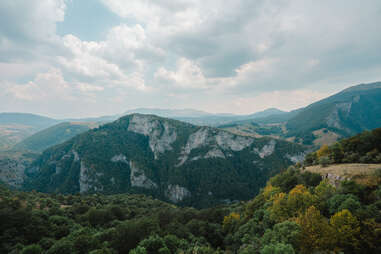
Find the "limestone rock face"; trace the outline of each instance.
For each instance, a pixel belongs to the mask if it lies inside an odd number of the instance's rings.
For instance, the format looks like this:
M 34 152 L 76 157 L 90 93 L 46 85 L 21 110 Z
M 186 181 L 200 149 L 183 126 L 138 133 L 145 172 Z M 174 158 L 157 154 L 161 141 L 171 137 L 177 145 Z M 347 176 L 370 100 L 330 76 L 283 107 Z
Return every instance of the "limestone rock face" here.
M 81 161 L 80 164 L 80 177 L 79 179 L 80 193 L 84 193 L 88 191 L 89 191 L 89 184 L 90 180 L 89 173 L 89 169 L 88 169 L 83 161 Z
M 106 193 L 139 193 L 152 195 L 156 198 L 197 207 L 206 204 L 220 204 L 224 199 L 235 200 L 239 199 L 246 200 L 252 197 L 265 182 L 272 172 L 288 167 L 297 154 L 303 151 L 299 145 L 269 138 L 258 138 L 237 135 L 217 128 L 196 126 L 178 121 L 150 115 L 133 114 L 123 117 L 112 123 L 106 124 L 74 138 L 64 144 L 47 150 L 33 163 L 33 168 L 38 168 L 37 173 L 31 174 L 31 181 L 25 181 L 26 189 L 34 189 L 45 192 L 78 193 L 93 193 L 100 190 Z M 290 158 L 286 159 L 286 153 L 290 154 Z M 41 185 L 41 181 L 48 184 Z
M 165 193 L 166 197 L 171 201 L 175 203 L 176 203 L 180 202 L 186 198 L 191 196 L 191 195 L 190 191 L 186 189 L 186 188 L 176 184 L 174 185 L 169 184 L 167 189 Z
M 156 183 L 155 183 L 151 180 L 145 175 L 144 171 L 137 167 L 137 165 L 132 161 L 129 162 L 131 172 L 130 175 L 131 186 L 134 187 L 139 187 L 149 189 L 154 189 L 158 187 Z
M 275 150 L 276 142 L 275 140 L 271 140 L 270 142 L 262 147 L 262 149 L 254 148 L 254 152 L 258 154 L 262 159 L 266 157 L 271 155 L 274 151 Z
M 117 163 L 115 162 L 120 162 L 128 164 L 128 162 L 126 156 L 122 154 L 118 154 L 120 155 L 116 155 L 111 158 L 111 162 Z
M 203 158 L 205 159 L 210 158 L 221 158 L 226 159 L 224 151 L 229 154 L 229 151 L 240 151 L 250 146 L 253 142 L 253 138 L 234 135 L 228 132 L 219 130 L 215 130 L 207 127 L 203 127 L 198 130 L 190 135 L 186 144 L 183 148 L 180 157 L 178 158 L 179 162 L 176 166 L 178 167 L 183 165 L 187 161 L 189 156 L 193 150 L 203 147 L 211 147 L 212 149 L 207 152 L 204 156 L 200 156 L 192 158 L 192 161 Z
M 149 145 L 154 155 L 156 160 L 160 154 L 173 149 L 171 145 L 176 139 L 177 135 L 174 128 L 170 126 L 167 122 L 161 122 L 153 116 L 134 115 L 130 121 L 128 128 L 129 131 L 132 131 L 149 137 Z
M 306 155 L 306 153 L 300 153 L 292 155 L 291 154 L 287 154 L 284 156 L 294 163 L 303 162 Z

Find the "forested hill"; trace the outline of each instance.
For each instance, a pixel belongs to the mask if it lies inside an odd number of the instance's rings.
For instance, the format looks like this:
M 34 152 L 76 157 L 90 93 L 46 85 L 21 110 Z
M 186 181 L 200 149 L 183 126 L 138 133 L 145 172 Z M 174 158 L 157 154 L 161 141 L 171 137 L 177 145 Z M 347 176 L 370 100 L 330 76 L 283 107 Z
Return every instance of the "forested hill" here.
M 288 131 L 287 136 L 290 137 L 295 136 L 302 139 L 305 144 L 314 140 L 314 136 L 313 132 L 324 129 L 337 134 L 342 137 L 348 137 L 354 135 L 363 131 L 373 129 L 381 126 L 381 82 L 364 84 L 351 87 L 340 92 L 334 95 L 314 103 L 303 109 L 295 116 L 288 120 L 286 126 Z
M 163 200 L 200 207 L 214 204 L 248 199 L 258 192 L 269 177 L 292 163 L 303 159 L 303 146 L 270 138 L 255 138 L 236 135 L 215 128 L 201 127 L 178 121 L 150 115 L 133 114 L 121 118 L 114 122 L 83 133 L 64 143 L 46 150 L 26 172 L 29 177 L 24 185 L 27 190 L 34 189 L 45 192 L 72 193 L 142 193 L 151 194 Z
M 337 188 L 322 180 L 319 175 L 291 167 L 269 180 L 265 188 L 253 199 L 248 202 L 199 210 L 192 208 L 181 208 L 141 195 L 104 195 L 100 194 L 80 195 L 45 194 L 34 192 L 27 193 L 8 190 L 0 186 L 0 253 L 14 253 L 79 254 L 83 253 L 102 254 L 124 253 L 143 254 L 166 253 L 170 254 L 183 253 L 219 254 L 224 253 L 236 253 L 240 254 L 255 253 L 267 254 L 280 253 L 290 254 L 297 253 L 381 253 L 381 247 L 379 243 L 381 228 L 381 172 L 374 176 L 379 184 L 372 187 L 360 185 L 352 181 L 344 181 Z
M 325 164 L 323 165 L 338 163 L 381 163 L 381 127 L 373 130 L 369 131 L 362 132 L 362 133 L 346 139 L 341 140 L 330 146 L 324 145 L 317 151 L 313 153 L 307 155 L 305 163 L 306 165 Z
M 16 144 L 13 148 L 15 150 L 28 150 L 34 152 L 41 152 L 50 147 L 64 142 L 75 136 L 84 132 L 99 125 L 98 123 L 90 122 L 63 122 L 38 132 Z

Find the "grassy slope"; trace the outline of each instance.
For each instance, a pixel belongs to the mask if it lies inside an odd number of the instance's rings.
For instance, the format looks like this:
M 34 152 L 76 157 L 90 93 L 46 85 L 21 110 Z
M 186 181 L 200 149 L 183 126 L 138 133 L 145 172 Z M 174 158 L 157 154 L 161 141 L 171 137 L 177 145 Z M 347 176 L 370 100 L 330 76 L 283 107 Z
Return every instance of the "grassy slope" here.
M 305 169 L 307 171 L 320 174 L 323 176 L 329 173 L 346 179 L 351 179 L 355 181 L 360 184 L 370 185 L 374 185 L 377 181 L 375 174 L 377 170 L 381 170 L 381 164 L 370 164 L 352 163 L 347 164 L 336 164 L 330 165 L 326 167 L 322 167 L 321 165 L 310 166 Z

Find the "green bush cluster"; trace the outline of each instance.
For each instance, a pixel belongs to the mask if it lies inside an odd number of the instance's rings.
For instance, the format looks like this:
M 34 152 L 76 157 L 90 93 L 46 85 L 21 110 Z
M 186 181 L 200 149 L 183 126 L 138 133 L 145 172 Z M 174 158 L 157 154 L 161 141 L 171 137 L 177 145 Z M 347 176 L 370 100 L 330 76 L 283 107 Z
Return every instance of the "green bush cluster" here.
M 357 135 L 340 141 L 330 146 L 322 146 L 318 151 L 308 154 L 305 159 L 305 165 L 313 165 L 320 164 L 324 166 L 335 163 L 381 163 L 381 128 L 378 128 L 371 131 L 366 131 L 362 133 Z
M 121 194 L 117 195 L 67 195 L 12 191 L 0 186 L 0 253 L 73 253 L 80 254 L 84 253 L 101 254 L 130 253 L 134 254 L 213 253 L 309 253 L 313 252 L 380 253 L 379 239 L 381 230 L 381 187 L 368 187 L 359 185 L 354 182 L 343 182 L 338 189 L 321 180 L 319 175 L 301 171 L 293 166 L 285 171 L 271 178 L 264 189 L 251 201 L 199 210 L 187 207 L 179 207 L 142 195 Z

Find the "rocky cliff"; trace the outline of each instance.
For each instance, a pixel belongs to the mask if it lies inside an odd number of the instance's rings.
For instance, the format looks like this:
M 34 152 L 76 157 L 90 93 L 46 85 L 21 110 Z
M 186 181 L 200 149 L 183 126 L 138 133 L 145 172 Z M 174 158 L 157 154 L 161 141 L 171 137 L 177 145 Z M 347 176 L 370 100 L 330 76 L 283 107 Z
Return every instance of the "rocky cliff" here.
M 133 114 L 122 118 L 114 122 L 89 131 L 76 137 L 61 145 L 46 150 L 32 166 L 33 170 L 25 184 L 26 189 L 36 189 L 48 192 L 77 193 L 75 192 L 88 193 L 98 192 L 107 193 L 146 193 L 172 202 L 198 206 L 204 206 L 230 200 L 236 200 L 247 199 L 253 196 L 272 174 L 302 158 L 304 147 L 284 141 L 267 138 L 259 139 L 241 136 L 217 129 L 208 127 L 200 127 L 178 121 L 150 115 Z

